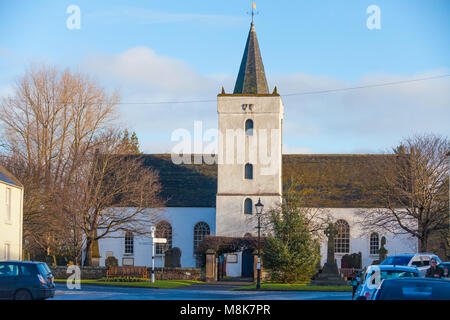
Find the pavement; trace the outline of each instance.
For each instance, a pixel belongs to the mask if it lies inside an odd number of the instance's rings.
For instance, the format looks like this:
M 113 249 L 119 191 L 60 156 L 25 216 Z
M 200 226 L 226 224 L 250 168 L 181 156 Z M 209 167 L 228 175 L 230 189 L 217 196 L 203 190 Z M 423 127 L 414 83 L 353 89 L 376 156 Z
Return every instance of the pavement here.
M 230 282 L 228 283 L 212 283 L 187 286 L 181 288 L 173 289 L 136 288 L 128 287 L 118 287 L 95 285 L 82 284 L 81 290 L 72 289 L 68 289 L 64 283 L 57 283 L 55 296 L 52 300 L 351 300 L 351 292 L 322 292 L 300 291 L 228 291 L 237 286 L 247 285 L 247 283 L 238 283 Z

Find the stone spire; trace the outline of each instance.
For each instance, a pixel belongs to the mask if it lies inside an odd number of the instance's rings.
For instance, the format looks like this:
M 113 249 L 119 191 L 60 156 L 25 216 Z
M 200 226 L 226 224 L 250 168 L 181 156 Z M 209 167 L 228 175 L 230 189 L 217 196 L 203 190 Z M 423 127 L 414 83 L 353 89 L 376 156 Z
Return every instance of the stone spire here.
M 243 56 L 233 94 L 269 94 L 268 86 L 257 38 L 253 22 L 252 20 L 251 26 Z

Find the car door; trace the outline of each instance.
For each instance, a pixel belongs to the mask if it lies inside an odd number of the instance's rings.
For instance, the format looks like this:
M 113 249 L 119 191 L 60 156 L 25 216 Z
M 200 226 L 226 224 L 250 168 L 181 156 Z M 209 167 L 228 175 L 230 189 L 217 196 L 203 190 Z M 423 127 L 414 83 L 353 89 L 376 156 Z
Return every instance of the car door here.
M 15 291 L 18 285 L 19 279 L 19 272 L 18 265 L 14 263 L 0 263 L 0 299 L 12 299 Z
M 25 288 L 30 289 L 31 292 L 34 286 L 35 288 L 37 284 L 36 278 L 37 280 L 36 273 L 36 266 L 31 264 L 21 264 L 19 268 L 20 274 L 20 280 L 19 282 L 20 288 Z

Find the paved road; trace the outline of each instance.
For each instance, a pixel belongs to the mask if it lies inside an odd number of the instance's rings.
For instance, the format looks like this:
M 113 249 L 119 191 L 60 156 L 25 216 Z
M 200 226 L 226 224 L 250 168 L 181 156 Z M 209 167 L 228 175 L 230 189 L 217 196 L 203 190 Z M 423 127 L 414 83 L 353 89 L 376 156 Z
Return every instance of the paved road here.
M 266 291 L 262 292 L 246 291 L 230 291 L 218 290 L 212 286 L 211 290 L 203 288 L 198 290 L 193 290 L 193 288 L 175 289 L 162 289 L 132 288 L 89 285 L 82 285 L 81 290 L 70 290 L 66 288 L 65 284 L 57 284 L 54 300 L 351 300 L 351 293 L 347 292 L 278 292 L 274 291 L 270 292 Z

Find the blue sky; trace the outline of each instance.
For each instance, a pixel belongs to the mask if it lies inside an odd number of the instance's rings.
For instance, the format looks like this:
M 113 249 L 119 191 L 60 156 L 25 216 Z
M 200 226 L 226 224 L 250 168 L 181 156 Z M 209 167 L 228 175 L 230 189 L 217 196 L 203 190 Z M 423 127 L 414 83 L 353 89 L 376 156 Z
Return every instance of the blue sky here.
M 122 101 L 152 101 L 214 99 L 222 84 L 228 92 L 233 89 L 248 31 L 251 1 L 238 0 L 216 1 L 205 0 L 175 1 L 47 1 L 1 0 L 0 8 L 0 95 L 9 95 L 14 77 L 21 74 L 30 63 L 41 62 L 75 69 L 94 74 L 107 89 L 120 88 Z M 450 73 L 450 2 L 445 0 L 416 1 L 412 0 L 284 1 L 257 0 L 256 29 L 270 88 L 277 84 L 280 94 L 330 89 L 412 79 Z M 403 137 L 416 133 L 432 132 L 450 136 L 450 79 L 446 78 L 410 84 L 322 95 L 285 97 L 284 102 L 286 111 L 284 137 L 285 152 L 330 153 L 356 153 L 379 152 L 393 146 Z M 173 105 L 120 105 L 120 113 L 124 125 L 137 131 L 145 152 L 168 152 L 171 148 L 170 134 L 173 130 L 182 127 L 192 131 L 194 120 L 204 120 L 204 128 L 217 127 L 216 103 Z M 67 6 L 77 4 L 81 11 L 81 30 L 66 29 Z M 381 30 L 369 30 L 366 26 L 368 5 L 378 5 L 381 11 Z

